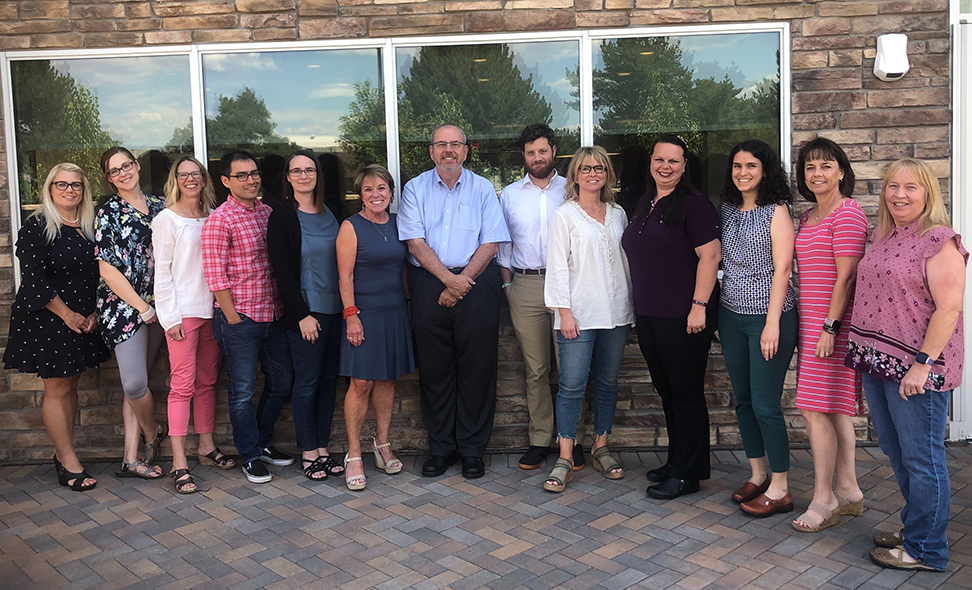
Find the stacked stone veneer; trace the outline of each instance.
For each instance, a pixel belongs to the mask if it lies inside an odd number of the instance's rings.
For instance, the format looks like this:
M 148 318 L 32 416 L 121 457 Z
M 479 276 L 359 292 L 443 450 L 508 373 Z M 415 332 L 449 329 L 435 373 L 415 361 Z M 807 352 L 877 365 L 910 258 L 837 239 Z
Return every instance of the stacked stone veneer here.
M 218 0 L 4 1 L 0 2 L 0 50 L 148 46 L 162 44 L 274 41 L 553 30 L 782 21 L 790 22 L 793 149 L 819 134 L 845 146 L 858 178 L 857 195 L 873 220 L 882 172 L 891 161 L 907 155 L 931 160 L 947 192 L 950 157 L 950 49 L 947 0 L 881 1 L 743 0 Z M 53 451 L 41 419 L 42 383 L 32 376 L 0 371 L 0 463 L 46 460 Z M 82 457 L 118 457 L 121 449 L 121 391 L 117 371 L 113 363 L 83 374 L 77 442 Z M 613 444 L 618 447 L 648 447 L 667 444 L 663 415 L 633 336 L 624 361 Z M 500 341 L 499 394 L 491 448 L 507 448 L 527 445 L 523 364 L 506 313 Z M 706 382 L 714 445 L 739 445 L 731 386 L 716 343 Z M 0 336 L 0 347 L 4 346 L 14 289 L 5 153 L 0 153 Z M 393 424 L 395 446 L 408 449 L 423 449 L 426 443 L 419 411 L 417 377 L 412 374 L 400 383 Z M 909 34 L 910 73 L 893 84 L 879 81 L 871 74 L 877 35 L 891 32 Z M 793 408 L 795 373 L 788 376 L 784 399 L 793 442 L 806 441 L 803 420 Z M 159 417 L 164 417 L 168 364 L 161 354 L 151 377 Z M 220 382 L 216 432 L 223 448 L 232 448 L 224 382 Z M 335 420 L 334 450 L 344 449 L 342 383 Z M 276 436 L 283 446 L 291 446 L 293 429 L 286 409 Z M 858 419 L 858 439 L 870 439 L 866 419 Z M 0 152 L 10 148 L 0 139 Z

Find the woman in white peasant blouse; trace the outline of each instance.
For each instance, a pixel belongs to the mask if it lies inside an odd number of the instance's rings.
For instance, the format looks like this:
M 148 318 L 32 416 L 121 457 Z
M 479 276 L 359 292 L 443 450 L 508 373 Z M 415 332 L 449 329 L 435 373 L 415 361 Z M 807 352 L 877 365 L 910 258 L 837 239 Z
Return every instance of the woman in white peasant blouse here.
M 567 199 L 555 213 L 549 229 L 547 266 L 545 286 L 545 305 L 555 311 L 555 327 L 559 344 L 560 384 L 556 402 L 556 415 L 561 456 L 544 485 L 544 490 L 562 492 L 573 473 L 572 453 L 581 406 L 593 355 L 595 359 L 594 426 L 593 464 L 607 479 L 621 479 L 625 472 L 607 448 L 617 401 L 619 371 L 629 330 L 634 321 L 631 280 L 626 259 L 619 243 L 628 218 L 616 202 L 614 193 L 615 175 L 607 154 L 601 147 L 581 147 L 574 155 L 567 172 Z

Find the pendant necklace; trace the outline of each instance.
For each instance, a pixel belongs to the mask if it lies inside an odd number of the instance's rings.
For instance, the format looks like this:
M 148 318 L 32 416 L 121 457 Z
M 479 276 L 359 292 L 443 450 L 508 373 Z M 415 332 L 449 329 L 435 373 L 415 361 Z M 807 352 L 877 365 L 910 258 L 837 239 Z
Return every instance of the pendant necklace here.
M 387 242 L 387 235 L 383 232 L 381 230 L 378 225 L 372 220 L 366 217 L 365 218 L 369 220 L 378 232 L 382 237 L 385 242 Z

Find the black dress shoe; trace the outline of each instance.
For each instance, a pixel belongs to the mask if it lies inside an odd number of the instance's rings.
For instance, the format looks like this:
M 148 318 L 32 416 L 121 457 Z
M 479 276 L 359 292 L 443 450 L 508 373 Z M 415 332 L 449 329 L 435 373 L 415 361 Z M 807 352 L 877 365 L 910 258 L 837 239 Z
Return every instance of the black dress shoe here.
M 526 453 L 521 456 L 518 463 L 519 467 L 526 470 L 530 470 L 535 469 L 544 463 L 550 449 L 549 447 L 537 446 L 531 445 Z
M 653 485 L 647 488 L 647 495 L 655 499 L 668 500 L 684 495 L 698 492 L 700 488 L 698 480 L 683 480 L 672 477 L 670 477 L 664 481 Z
M 672 469 L 667 463 L 661 467 L 651 470 L 647 472 L 647 479 L 651 482 L 656 483 L 660 483 L 668 479 L 672 476 Z
M 479 457 L 471 456 L 473 457 L 462 457 L 462 474 L 465 479 L 474 479 L 482 477 L 485 472 L 485 465 L 483 459 Z
M 454 453 L 446 456 L 432 455 L 423 465 L 421 474 L 425 477 L 438 477 L 445 473 L 457 460 L 457 457 Z

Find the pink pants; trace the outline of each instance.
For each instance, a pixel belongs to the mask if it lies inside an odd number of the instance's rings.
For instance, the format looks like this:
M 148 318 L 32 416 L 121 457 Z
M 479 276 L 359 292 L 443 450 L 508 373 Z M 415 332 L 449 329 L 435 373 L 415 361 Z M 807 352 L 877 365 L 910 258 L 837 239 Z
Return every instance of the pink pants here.
M 188 430 L 190 400 L 193 400 L 194 427 L 197 434 L 214 432 L 215 416 L 215 385 L 221 360 L 220 350 L 213 336 L 212 319 L 183 318 L 182 326 L 186 337 L 181 341 L 175 341 L 166 334 L 171 370 L 170 390 L 167 405 L 169 424 L 169 435 L 174 436 L 187 436 Z

